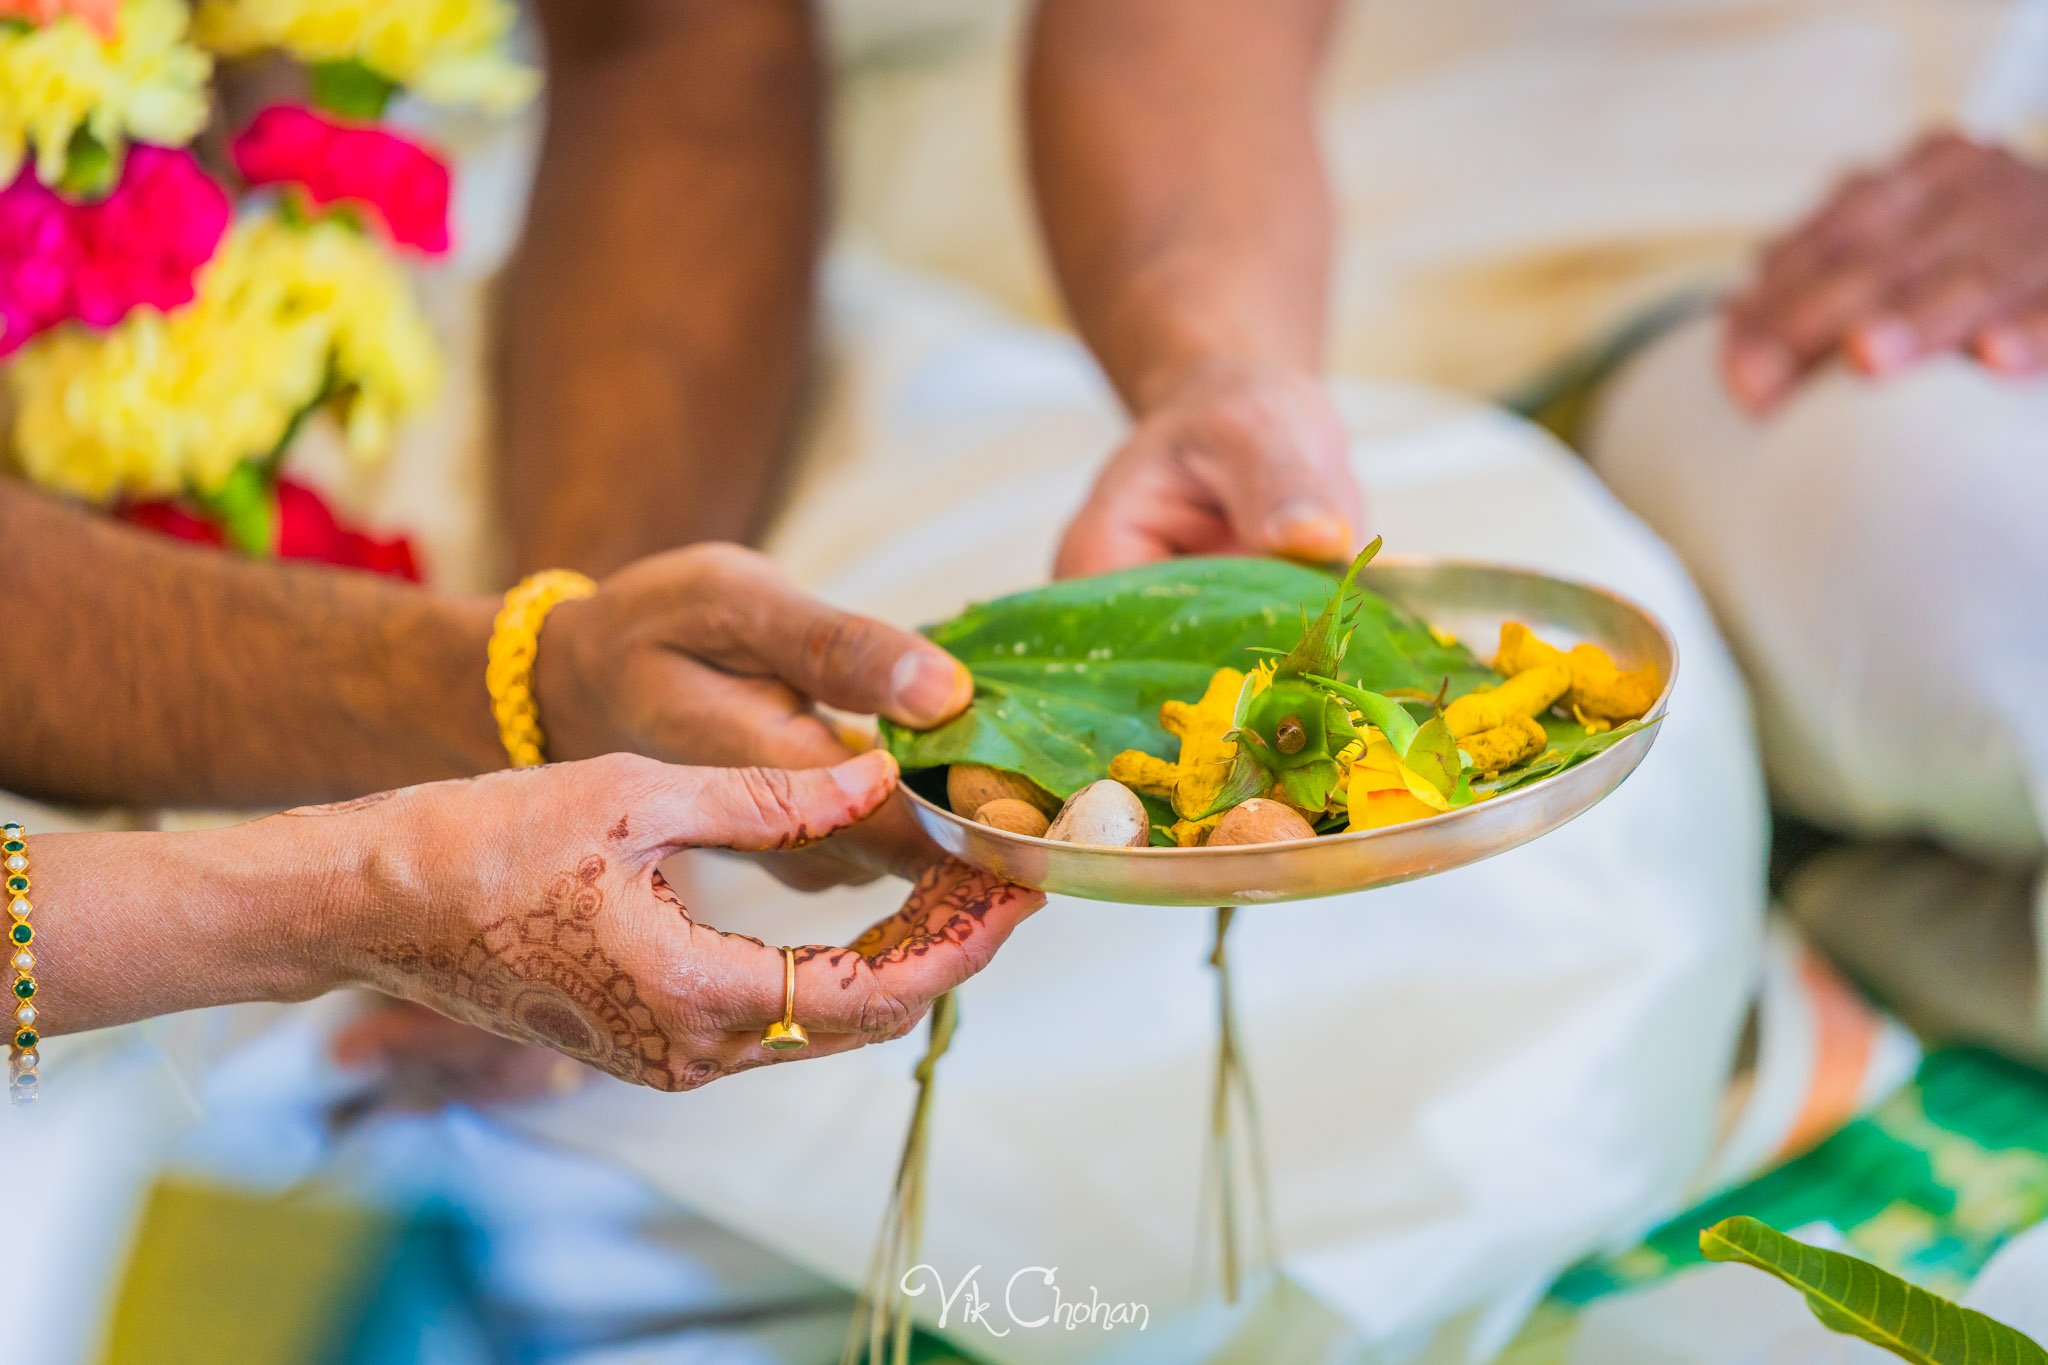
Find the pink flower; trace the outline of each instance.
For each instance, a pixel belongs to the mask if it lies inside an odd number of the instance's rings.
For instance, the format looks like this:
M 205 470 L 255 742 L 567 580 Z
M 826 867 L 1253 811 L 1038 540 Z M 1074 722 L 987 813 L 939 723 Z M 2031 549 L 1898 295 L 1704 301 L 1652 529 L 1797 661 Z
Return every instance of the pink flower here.
M 108 328 L 138 305 L 169 310 L 192 300 L 196 273 L 211 257 L 230 220 L 229 200 L 188 152 L 136 144 L 129 148 L 120 180 L 111 194 L 97 203 L 75 204 L 43 186 L 28 166 L 0 195 L 0 358 L 48 327 L 73 319 Z
M 369 208 L 395 242 L 437 257 L 449 249 L 450 170 L 428 149 L 384 128 L 340 123 L 309 108 L 278 105 L 261 111 L 230 146 L 237 169 L 251 185 L 287 184 L 299 187 L 316 206 L 344 203 Z
M 68 15 L 75 17 L 92 28 L 103 37 L 110 38 L 114 35 L 117 0 L 0 0 L 0 18 L 23 19 L 36 26 L 44 26 Z

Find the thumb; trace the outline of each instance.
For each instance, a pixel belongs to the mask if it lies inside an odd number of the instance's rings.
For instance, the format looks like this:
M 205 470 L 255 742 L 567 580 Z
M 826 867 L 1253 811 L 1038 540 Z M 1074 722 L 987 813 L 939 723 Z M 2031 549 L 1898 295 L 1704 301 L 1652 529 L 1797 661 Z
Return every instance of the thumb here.
M 1233 424 L 1196 454 L 1191 463 L 1199 471 L 1224 510 L 1235 538 L 1247 549 L 1316 562 L 1337 562 L 1353 554 L 1356 528 L 1363 524 L 1362 499 L 1348 464 L 1345 435 L 1337 414 L 1296 403 L 1263 404 L 1258 421 Z
M 826 768 L 807 769 L 674 767 L 649 812 L 658 851 L 711 847 L 748 851 L 782 850 L 805 846 L 859 821 L 875 811 L 897 786 L 898 770 L 894 758 L 879 749 Z

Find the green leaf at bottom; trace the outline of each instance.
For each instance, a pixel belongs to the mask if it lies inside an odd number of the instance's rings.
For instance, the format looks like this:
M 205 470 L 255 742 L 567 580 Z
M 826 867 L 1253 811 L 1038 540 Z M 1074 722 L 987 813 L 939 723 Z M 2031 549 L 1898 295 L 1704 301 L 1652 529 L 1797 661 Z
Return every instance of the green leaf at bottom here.
M 2048 1352 L 2027 1336 L 1980 1313 L 1962 1307 L 1854 1257 L 1804 1244 L 1751 1217 L 1734 1217 L 1702 1231 L 1699 1248 L 1709 1261 L 1738 1262 L 1769 1273 L 1802 1293 L 1815 1317 L 1831 1330 L 1869 1342 L 1919 1365 L 2048 1365 Z

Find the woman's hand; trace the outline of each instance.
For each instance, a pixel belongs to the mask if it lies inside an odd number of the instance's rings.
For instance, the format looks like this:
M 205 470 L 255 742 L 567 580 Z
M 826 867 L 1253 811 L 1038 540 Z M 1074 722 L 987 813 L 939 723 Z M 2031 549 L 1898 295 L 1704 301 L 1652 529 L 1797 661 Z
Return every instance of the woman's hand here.
M 534 683 L 551 756 L 565 760 L 626 751 L 689 764 L 809 769 L 841 762 L 853 752 L 816 708 L 820 704 L 926 729 L 954 716 L 972 699 L 972 682 L 963 665 L 913 632 L 833 608 L 797 590 L 768 558 L 733 545 L 701 545 L 645 559 L 605 579 L 594 596 L 556 607 L 540 639 Z M 890 803 L 852 834 L 796 857 L 774 857 L 767 864 L 782 879 L 805 889 L 892 872 L 913 878 L 938 855 L 899 803 Z
M 1361 497 L 1349 469 L 1346 433 L 1324 384 L 1313 375 L 1287 368 L 1211 365 L 1180 380 L 1142 413 L 1129 438 L 1111 457 L 1062 540 L 1054 572 L 1064 578 L 1104 572 L 1181 555 L 1254 552 L 1329 563 L 1350 557 L 1363 515 Z
M 262 824 L 335 821 L 327 846 L 363 849 L 361 891 L 326 936 L 344 976 L 513 1039 L 538 1043 L 624 1079 L 666 1090 L 684 1090 L 769 1062 L 829 1055 L 907 1033 L 936 998 L 978 971 L 1043 897 L 949 861 L 929 867 L 900 910 L 848 947 L 797 947 L 795 1017 L 812 1035 L 801 1052 L 772 1052 L 760 1046 L 762 1032 L 783 1014 L 783 953 L 755 939 L 700 923 L 656 871 L 662 859 L 683 848 L 789 849 L 826 836 L 874 812 L 893 790 L 896 769 L 887 755 L 871 754 L 828 768 L 805 771 L 681 768 L 626 754 L 420 787 L 334 806 L 302 809 Z
M 2003 149 L 1946 132 L 1926 139 L 1889 166 L 1847 179 L 1809 218 L 1767 249 L 1759 279 L 1730 305 L 1722 362 L 1730 394 L 1754 413 L 1769 411 L 1813 371 L 1839 354 L 1871 376 L 1887 377 L 1930 355 L 1962 350 L 2002 373 L 2048 373 L 2048 171 Z

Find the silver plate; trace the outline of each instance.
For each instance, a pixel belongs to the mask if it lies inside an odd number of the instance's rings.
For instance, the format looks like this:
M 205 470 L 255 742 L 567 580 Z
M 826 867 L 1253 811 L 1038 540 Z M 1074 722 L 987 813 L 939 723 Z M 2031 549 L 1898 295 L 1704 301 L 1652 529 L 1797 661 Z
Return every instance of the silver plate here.
M 995 830 L 954 814 L 913 791 L 906 791 L 921 826 L 948 854 L 1022 885 L 1055 894 L 1129 904 L 1215 907 L 1308 899 L 1360 891 L 1449 870 L 1509 850 L 1563 825 L 1613 792 L 1648 753 L 1658 730 L 1650 727 L 1559 774 L 1457 811 L 1392 827 L 1273 844 L 1191 849 L 1109 849 L 1075 845 Z M 1678 672 L 1677 648 L 1665 626 L 1639 604 L 1601 589 L 1531 571 L 1464 561 L 1384 557 L 1367 568 L 1360 582 L 1483 652 L 1492 648 L 1502 622 L 1521 621 L 1554 645 L 1595 642 L 1625 667 L 1655 666 L 1667 681 L 1648 718 L 1662 717 Z

